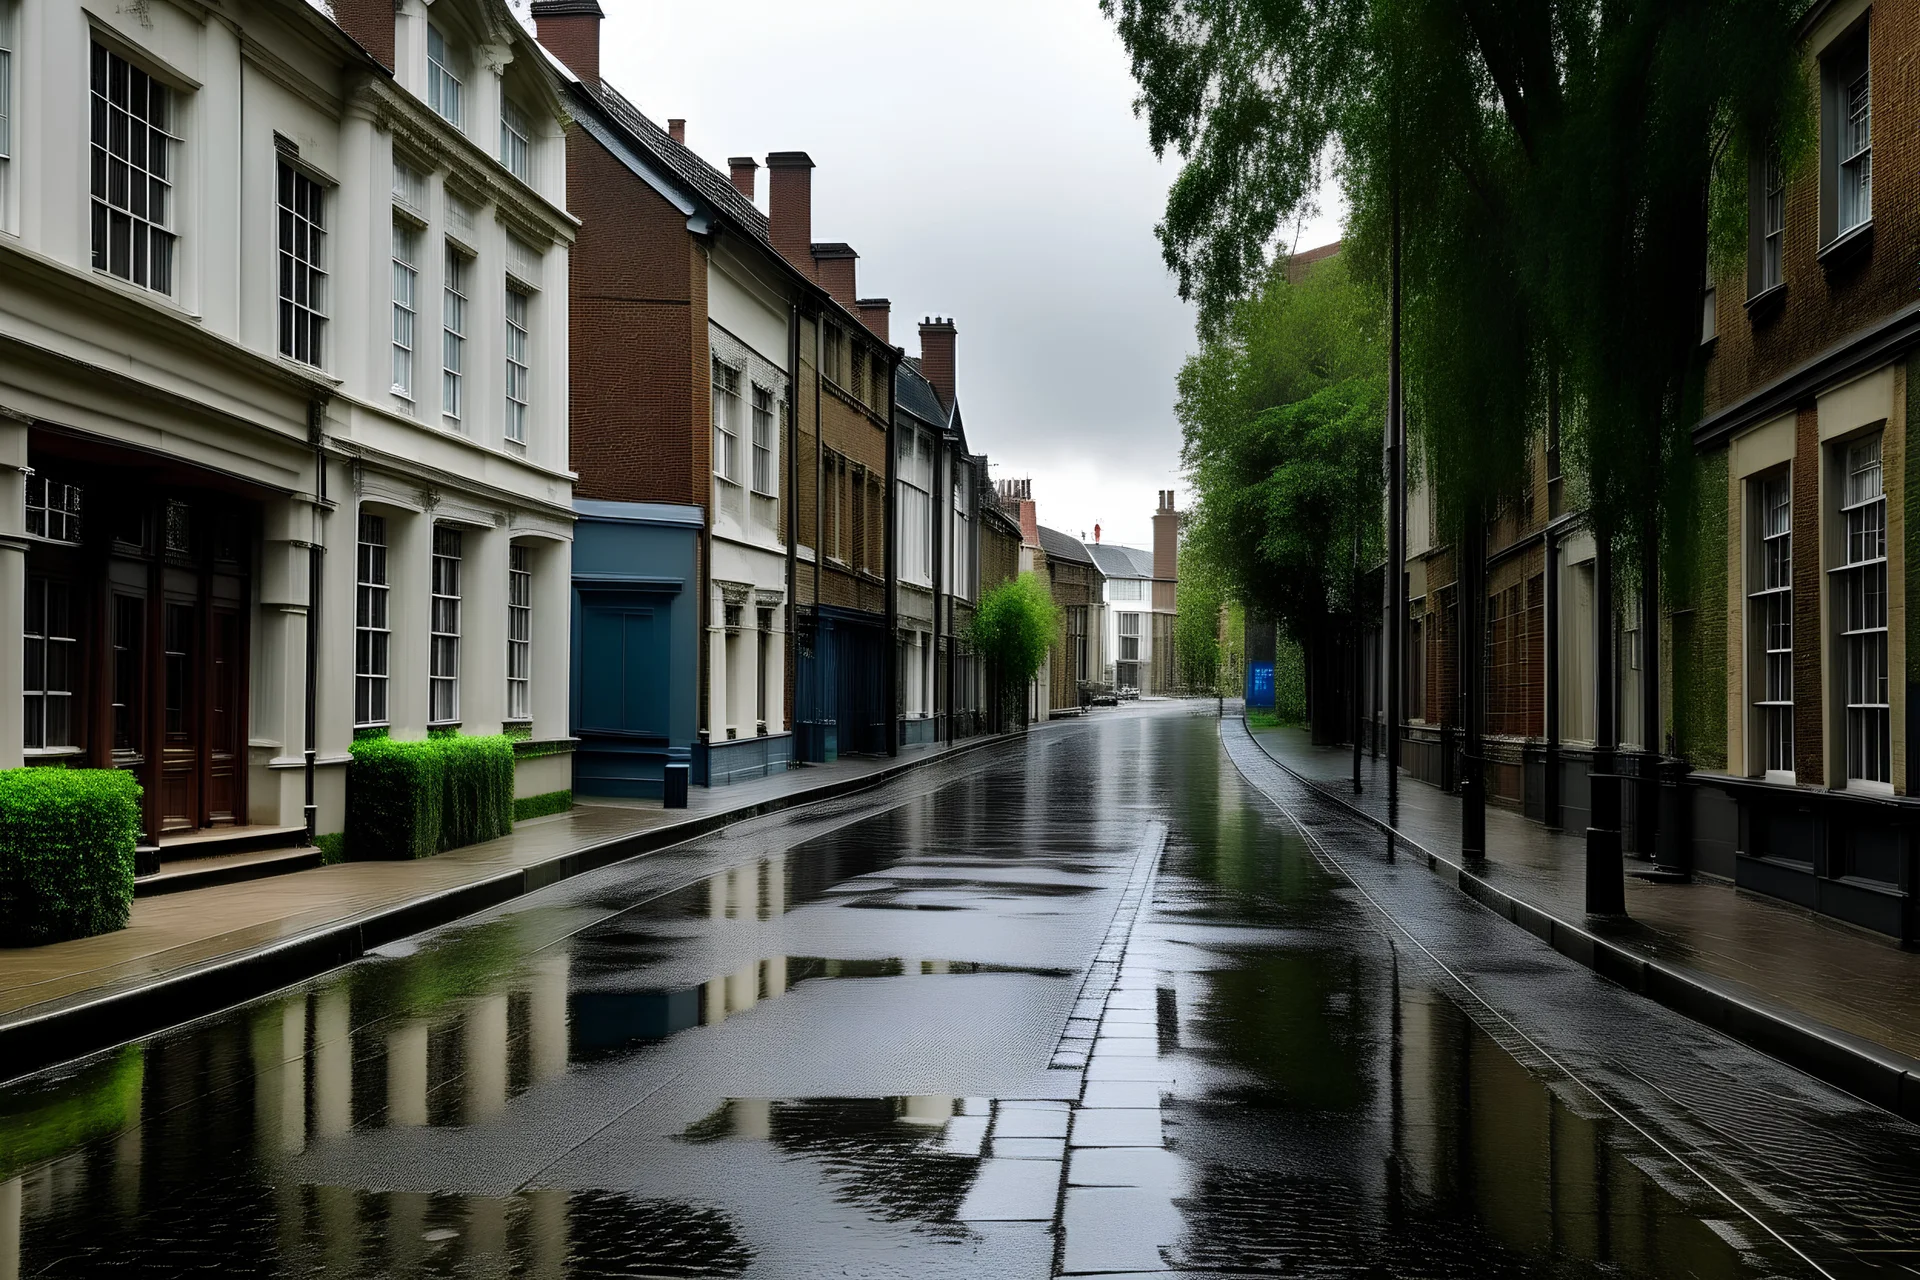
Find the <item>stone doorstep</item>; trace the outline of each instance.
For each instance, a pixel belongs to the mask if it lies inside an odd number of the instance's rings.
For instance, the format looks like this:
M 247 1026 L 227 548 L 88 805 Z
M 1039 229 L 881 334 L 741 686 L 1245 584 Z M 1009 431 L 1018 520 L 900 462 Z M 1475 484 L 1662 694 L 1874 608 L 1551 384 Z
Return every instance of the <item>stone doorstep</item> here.
M 1920 1062 L 1716 979 L 1697 970 L 1648 957 L 1524 901 L 1425 846 L 1288 765 L 1248 730 L 1248 739 L 1277 766 L 1318 797 L 1407 845 L 1426 861 L 1427 868 L 1506 919 L 1536 935 L 1561 954 L 1643 996 L 1847 1092 L 1912 1121 L 1920 1122 Z
M 1001 735 L 982 735 L 939 752 L 913 756 L 865 773 L 613 838 L 556 856 L 544 862 L 485 877 L 457 887 L 330 922 L 298 936 L 226 955 L 107 994 L 74 996 L 41 1013 L 31 1006 L 0 1018 L 0 1083 L 260 996 L 343 965 L 380 946 L 492 908 L 574 876 L 697 839 L 734 823 L 873 789 L 929 763 L 962 757 L 1001 742 Z

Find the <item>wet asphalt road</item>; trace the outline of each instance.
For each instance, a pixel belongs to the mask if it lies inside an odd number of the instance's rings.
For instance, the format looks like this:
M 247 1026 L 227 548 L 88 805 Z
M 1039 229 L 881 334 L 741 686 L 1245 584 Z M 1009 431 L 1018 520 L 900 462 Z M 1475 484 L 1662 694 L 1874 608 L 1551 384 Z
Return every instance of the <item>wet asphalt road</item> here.
M 1032 1276 L 1148 1273 L 1315 1276 L 1780 1276 L 1920 1273 L 1920 1131 L 1605 983 L 1447 887 L 1290 781 L 1209 704 L 1155 704 L 1037 729 L 1026 741 L 931 765 L 881 789 L 762 820 L 560 885 L 283 993 L 0 1090 L 0 1280 L 18 1276 Z

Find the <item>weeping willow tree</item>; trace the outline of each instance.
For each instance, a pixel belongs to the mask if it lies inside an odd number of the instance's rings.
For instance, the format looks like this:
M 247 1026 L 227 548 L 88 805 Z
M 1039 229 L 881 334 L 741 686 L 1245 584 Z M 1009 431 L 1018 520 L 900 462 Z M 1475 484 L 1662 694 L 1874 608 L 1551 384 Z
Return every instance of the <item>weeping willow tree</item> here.
M 1197 303 L 1203 335 L 1217 330 L 1265 279 L 1280 237 L 1309 206 L 1324 178 L 1337 178 L 1350 204 L 1349 245 L 1356 264 L 1383 285 L 1395 208 L 1403 230 L 1407 405 L 1447 528 L 1457 535 L 1522 483 L 1529 436 L 1545 426 L 1551 405 L 1564 406 L 1564 449 L 1584 473 L 1596 527 L 1623 535 L 1623 551 L 1639 554 L 1638 526 L 1690 488 L 1669 482 L 1700 409 L 1700 306 L 1711 228 L 1724 252 L 1744 251 L 1747 156 L 1805 134 L 1810 95 L 1793 32 L 1807 0 L 1101 0 L 1129 51 L 1153 150 L 1183 159 L 1158 234 L 1183 296 Z

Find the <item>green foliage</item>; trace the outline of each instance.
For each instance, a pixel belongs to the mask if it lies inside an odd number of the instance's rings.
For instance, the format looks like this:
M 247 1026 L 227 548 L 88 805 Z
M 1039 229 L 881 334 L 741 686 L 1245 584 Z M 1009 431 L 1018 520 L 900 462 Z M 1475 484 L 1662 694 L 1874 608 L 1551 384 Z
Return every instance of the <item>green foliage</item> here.
M 511 743 L 500 735 L 468 737 L 446 734 L 419 741 L 399 741 L 387 737 L 354 742 L 349 776 L 346 848 L 356 859 L 415 859 L 508 834 L 513 820 L 513 753 Z
M 1007 688 L 1021 689 L 1037 674 L 1062 623 L 1062 613 L 1051 599 L 1047 583 L 1037 574 L 1029 571 L 984 593 L 968 633 L 968 643 L 1001 671 Z
M 1227 597 L 1218 573 L 1185 543 L 1178 552 L 1175 619 L 1173 632 L 1177 680 L 1182 688 L 1195 693 L 1211 693 L 1223 689 L 1231 674 L 1225 668 L 1221 634 Z
M 1665 573 L 1671 618 L 1672 732 L 1676 752 L 1697 767 L 1726 768 L 1728 655 L 1727 550 L 1729 510 L 1728 455 L 1724 448 L 1703 459 L 1689 474 L 1694 482 L 1688 508 L 1690 518 L 1669 528 Z
M 131 773 L 116 769 L 20 768 L 0 772 L 0 946 L 34 945 L 117 930 L 127 925 L 134 888 L 135 850 L 141 830 L 141 789 Z
M 1377 297 L 1354 282 L 1338 256 L 1321 262 L 1297 285 L 1273 272 L 1256 295 L 1237 305 L 1180 373 L 1178 411 L 1183 430 L 1183 458 L 1196 495 L 1182 557 L 1229 598 L 1257 604 L 1290 633 L 1354 604 L 1356 538 L 1360 564 L 1371 564 L 1381 552 L 1381 434 L 1385 408 L 1385 357 Z
M 144 1052 L 138 1045 L 129 1045 L 65 1078 L 49 1083 L 11 1089 L 0 1106 L 0 1180 L 9 1180 L 39 1165 L 66 1156 L 90 1142 L 114 1136 L 137 1118 L 144 1077 Z
M 1813 100 L 1795 31 L 1805 0 L 1630 0 L 1605 6 L 1571 0 L 1493 7 L 1466 0 L 1102 0 L 1130 53 L 1152 146 L 1184 158 L 1159 235 L 1185 295 L 1199 302 L 1203 337 L 1226 324 L 1236 301 L 1258 290 L 1289 224 L 1305 210 L 1323 163 L 1332 156 L 1351 211 L 1347 238 L 1359 270 L 1383 289 L 1394 225 L 1402 229 L 1408 423 L 1420 435 L 1444 526 L 1457 531 L 1511 494 L 1521 477 L 1526 444 L 1558 403 L 1566 460 L 1584 469 L 1602 534 L 1636 529 L 1670 497 L 1664 469 L 1686 449 L 1701 400 L 1700 294 L 1711 227 L 1716 244 L 1731 244 L 1744 157 L 1776 144 L 1790 165 L 1805 153 Z
M 571 808 L 573 803 L 573 793 L 569 788 L 514 800 L 514 818 L 515 822 L 565 812 Z
M 1297 641 L 1280 634 L 1276 639 L 1274 691 L 1275 695 L 1275 714 L 1279 723 L 1291 725 L 1303 724 L 1307 721 L 1306 668 L 1304 650 Z
M 315 845 L 322 853 L 322 865 L 334 865 L 347 860 L 345 832 L 316 834 Z

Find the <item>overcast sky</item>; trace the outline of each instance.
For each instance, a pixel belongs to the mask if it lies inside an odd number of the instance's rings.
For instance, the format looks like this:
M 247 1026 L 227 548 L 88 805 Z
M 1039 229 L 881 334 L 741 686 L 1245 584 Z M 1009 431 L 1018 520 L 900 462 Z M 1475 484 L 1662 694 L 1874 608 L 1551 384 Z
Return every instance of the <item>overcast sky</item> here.
M 603 74 L 656 121 L 686 117 L 688 145 L 724 170 L 728 156 L 805 149 L 814 160 L 813 231 L 816 241 L 848 241 L 859 253 L 859 294 L 892 299 L 892 340 L 918 355 L 918 321 L 929 313 L 952 317 L 958 330 L 957 380 L 970 446 L 992 458 L 995 478 L 1031 476 L 1042 522 L 1090 538 L 1097 522 L 1106 540 L 1149 545 L 1156 490 L 1179 488 L 1179 432 L 1172 411 L 1176 370 L 1194 347 L 1191 309 L 1180 301 L 1153 234 L 1175 166 L 1156 162 L 1130 106 L 1135 92 L 1123 47 L 1094 0 L 811 0 L 604 1 Z M 1305 233 L 1302 248 L 1338 236 L 1331 218 Z

